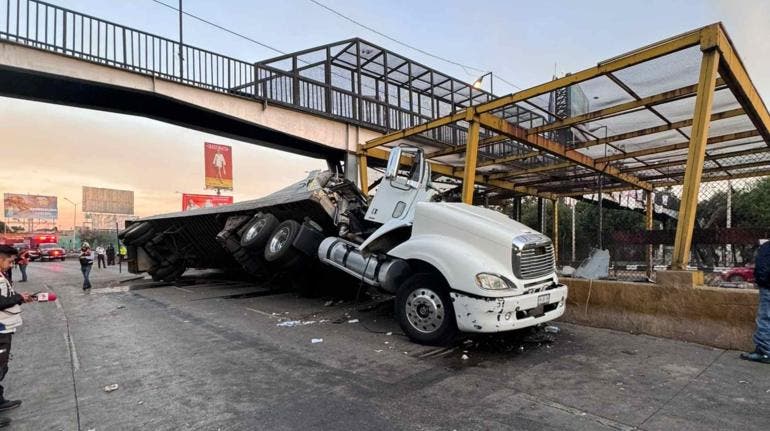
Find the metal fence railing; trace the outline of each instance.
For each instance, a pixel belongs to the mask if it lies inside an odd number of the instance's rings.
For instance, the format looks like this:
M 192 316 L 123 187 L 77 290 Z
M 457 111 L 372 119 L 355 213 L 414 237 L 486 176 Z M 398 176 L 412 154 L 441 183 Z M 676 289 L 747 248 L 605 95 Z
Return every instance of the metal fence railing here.
M 654 206 L 653 229 L 649 231 L 645 228 L 645 197 L 641 191 L 606 193 L 600 210 L 596 195 L 587 195 L 578 200 L 564 198 L 559 201 L 559 222 L 557 266 L 577 266 L 588 257 L 592 249 L 602 247 L 610 252 L 610 278 L 627 281 L 655 280 L 658 271 L 667 269 L 671 266 L 681 193 L 681 186 L 656 189 L 653 195 Z M 749 288 L 753 286 L 753 262 L 760 240 L 770 239 L 770 176 L 723 181 L 705 182 L 701 184 L 690 255 L 689 268 L 703 271 L 708 285 L 734 288 Z M 539 218 L 537 198 L 524 198 L 522 204 L 522 222 L 553 237 L 553 205 L 547 201 L 542 212 L 542 226 Z M 501 208 L 505 212 L 510 214 L 511 208 Z

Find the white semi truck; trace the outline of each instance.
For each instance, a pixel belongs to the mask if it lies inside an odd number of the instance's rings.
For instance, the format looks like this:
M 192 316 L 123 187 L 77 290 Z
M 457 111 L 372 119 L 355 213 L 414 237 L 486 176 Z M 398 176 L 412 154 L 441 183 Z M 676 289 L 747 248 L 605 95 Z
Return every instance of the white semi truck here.
M 399 147 L 391 150 L 386 170 L 370 203 L 353 183 L 328 171 L 311 173 L 307 179 L 264 198 L 223 207 L 148 217 L 131 223 L 119 236 L 129 247 L 129 268 L 135 273 L 148 272 L 156 279 L 174 280 L 188 268 L 239 266 L 256 277 L 281 276 L 294 280 L 316 273 L 316 267 L 345 273 L 368 285 L 395 296 L 395 315 L 404 332 L 415 341 L 427 344 L 448 343 L 458 331 L 484 333 L 508 331 L 528 327 L 555 319 L 564 313 L 568 287 L 559 283 L 555 271 L 553 246 L 549 238 L 495 211 L 465 204 L 436 201 L 440 193 L 432 186 L 430 166 L 419 148 Z M 305 279 L 305 286 L 313 288 L 313 281 Z

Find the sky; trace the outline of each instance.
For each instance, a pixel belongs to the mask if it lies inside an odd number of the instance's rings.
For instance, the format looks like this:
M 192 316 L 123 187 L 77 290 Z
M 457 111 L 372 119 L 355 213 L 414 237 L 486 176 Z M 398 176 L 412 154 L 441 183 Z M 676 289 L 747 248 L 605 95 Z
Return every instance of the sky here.
M 307 0 L 287 0 L 279 2 L 235 0 L 183 0 L 185 10 L 281 51 L 290 52 L 357 36 L 471 83 L 487 70 L 495 73 L 494 90 L 501 95 L 548 81 L 554 73 L 576 72 L 603 60 L 665 38 L 722 20 L 761 96 L 770 100 L 770 0 L 566 1 L 426 1 L 402 0 L 380 1 L 322 0 L 318 1 L 393 38 L 436 55 L 425 55 L 356 25 Z M 181 197 L 177 192 L 203 193 L 203 142 L 233 145 L 235 201 L 259 197 L 296 180 L 309 170 L 324 168 L 325 162 L 284 153 L 143 118 L 0 97 L 0 136 L 4 161 L 0 170 L 0 192 L 59 195 L 60 227 L 71 228 L 73 207 L 60 197 L 80 202 L 81 185 L 134 190 L 137 216 L 179 210 Z M 48 0 L 53 4 L 177 40 L 178 36 L 177 13 L 153 0 Z M 280 54 L 275 51 L 189 18 L 184 23 L 185 43 L 248 61 L 263 60 Z M 462 67 L 440 60 L 437 56 L 471 67 Z M 176 5 L 178 0 L 156 0 Z

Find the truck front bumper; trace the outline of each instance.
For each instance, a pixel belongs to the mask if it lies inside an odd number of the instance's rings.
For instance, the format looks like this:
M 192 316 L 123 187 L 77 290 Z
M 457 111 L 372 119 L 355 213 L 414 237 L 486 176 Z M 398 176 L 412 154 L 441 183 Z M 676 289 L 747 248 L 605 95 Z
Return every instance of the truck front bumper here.
M 465 332 L 488 333 L 499 332 L 519 329 L 535 325 L 558 318 L 564 313 L 568 289 L 566 285 L 558 284 L 555 288 L 535 293 L 516 296 L 495 298 L 472 296 L 456 291 L 450 293 L 456 318 L 458 329 Z

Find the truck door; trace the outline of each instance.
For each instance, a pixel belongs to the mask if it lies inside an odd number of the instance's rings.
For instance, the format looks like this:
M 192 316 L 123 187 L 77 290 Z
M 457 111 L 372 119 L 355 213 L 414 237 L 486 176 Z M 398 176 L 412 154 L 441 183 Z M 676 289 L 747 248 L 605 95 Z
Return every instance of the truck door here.
M 381 223 L 394 219 L 402 219 L 412 214 L 411 209 L 419 196 L 426 194 L 425 186 L 428 174 L 422 150 L 398 147 L 391 149 L 385 176 L 379 186 L 365 216 L 366 220 Z M 399 168 L 404 162 L 403 158 L 408 160 L 408 170 L 405 174 L 399 172 Z

